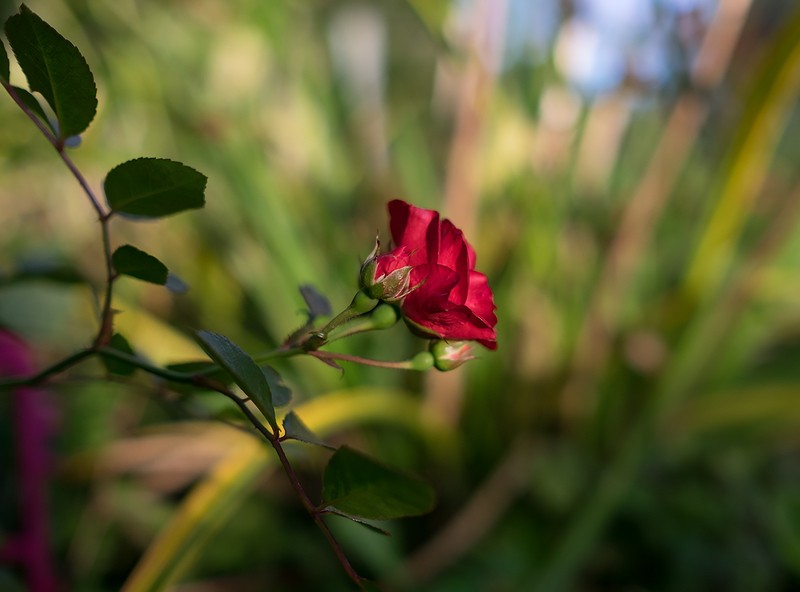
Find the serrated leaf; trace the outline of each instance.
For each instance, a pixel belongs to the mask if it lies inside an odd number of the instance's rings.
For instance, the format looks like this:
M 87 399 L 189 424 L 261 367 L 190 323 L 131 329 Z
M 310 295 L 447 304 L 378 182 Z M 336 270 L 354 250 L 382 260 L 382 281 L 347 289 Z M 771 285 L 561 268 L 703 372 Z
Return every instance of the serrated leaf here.
M 111 374 L 122 376 L 128 376 L 132 374 L 136 371 L 136 366 L 122 360 L 101 354 L 102 361 L 107 371 Z M 108 344 L 109 347 L 135 357 L 135 353 L 127 340 L 120 333 L 115 333 L 111 338 Z
M 334 448 L 323 441 L 310 430 L 294 411 L 290 411 L 285 417 L 283 421 L 283 429 L 286 438 L 301 441 L 310 444 L 318 445 L 327 448 Z
M 302 285 L 299 289 L 308 309 L 310 319 L 329 316 L 332 314 L 332 307 L 329 300 L 315 288 L 311 285 Z
M 17 60 L 27 79 L 31 90 L 41 93 L 58 118 L 61 139 L 80 134 L 88 127 L 95 115 L 97 106 L 96 87 L 90 68 L 78 49 L 48 24 L 23 4 L 19 13 L 9 18 L 5 26 L 6 35 Z
M 7 82 L 10 76 L 10 64 L 8 56 L 6 51 L 5 46 L 1 40 L 0 43 L 0 79 Z
M 112 262 L 115 269 L 118 273 L 139 279 L 148 282 L 160 285 L 164 285 L 167 281 L 168 273 L 167 267 L 155 257 L 131 245 L 123 245 L 115 250 L 112 256 Z
M 263 414 L 277 435 L 278 429 L 269 385 L 263 372 L 251 357 L 226 337 L 209 331 L 198 331 L 195 336 L 201 346 L 211 359 L 228 372 L 235 382 Z
M 281 407 L 287 405 L 291 400 L 292 396 L 292 392 L 285 384 L 280 374 L 269 365 L 264 365 L 260 367 L 269 385 L 272 399 L 272 403 L 274 407 Z
M 431 487 L 419 479 L 387 466 L 345 445 L 336 451 L 329 461 L 324 473 L 323 482 L 323 506 L 344 514 L 364 519 L 386 520 L 423 514 L 432 510 L 436 498 Z
M 167 216 L 190 209 L 202 208 L 205 203 L 204 194 L 207 180 L 205 176 L 192 168 L 181 163 L 166 159 L 154 158 L 140 158 L 122 163 L 111 170 L 104 181 L 104 188 L 108 204 L 114 212 L 150 218 Z

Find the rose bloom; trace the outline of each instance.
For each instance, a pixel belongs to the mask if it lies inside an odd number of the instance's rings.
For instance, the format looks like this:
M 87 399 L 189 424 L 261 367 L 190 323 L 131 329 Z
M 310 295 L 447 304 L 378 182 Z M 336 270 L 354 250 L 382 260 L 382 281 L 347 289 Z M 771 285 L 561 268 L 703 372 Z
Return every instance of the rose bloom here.
M 475 270 L 476 255 L 460 231 L 448 220 L 440 220 L 438 212 L 413 206 L 401 200 L 394 200 L 388 203 L 391 233 L 394 245 L 393 251 L 380 255 L 375 251 L 362 270 L 362 281 L 373 296 L 386 300 L 398 302 L 407 324 L 417 333 L 424 337 L 458 341 L 476 341 L 493 351 L 497 347 L 495 328 L 497 321 L 493 296 L 485 275 Z

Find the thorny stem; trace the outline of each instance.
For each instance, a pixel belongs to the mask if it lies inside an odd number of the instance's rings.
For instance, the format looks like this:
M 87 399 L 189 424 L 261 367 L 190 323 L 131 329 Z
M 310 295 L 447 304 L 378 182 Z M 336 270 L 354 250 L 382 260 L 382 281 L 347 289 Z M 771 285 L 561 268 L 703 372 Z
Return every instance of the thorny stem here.
M 96 213 L 100 222 L 106 275 L 105 291 L 98 333 L 91 347 L 77 352 L 32 376 L 0 381 L 0 389 L 36 384 L 74 366 L 88 358 L 97 355 L 126 362 L 152 375 L 176 382 L 194 384 L 214 390 L 232 400 L 239 408 L 248 420 L 273 447 L 292 486 L 302 504 L 324 535 L 349 578 L 361 590 L 365 590 L 363 580 L 355 570 L 335 537 L 322 517 L 323 512 L 316 508 L 300 482 L 282 447 L 279 434 L 271 432 L 249 408 L 246 401 L 232 392 L 223 384 L 204 375 L 218 369 L 213 367 L 203 372 L 192 374 L 177 372 L 151 365 L 140 358 L 106 346 L 113 334 L 113 310 L 112 306 L 113 286 L 117 276 L 113 267 L 109 224 L 114 212 L 106 211 L 82 174 L 66 152 L 63 139 L 55 136 L 21 99 L 12 86 L 4 81 L 0 81 L 6 91 L 55 149 L 83 190 Z M 323 330 L 322 336 L 326 336 L 327 332 L 367 311 L 362 309 L 366 303 L 357 295 L 349 307 L 329 322 Z M 297 355 L 305 351 L 300 347 L 284 347 L 260 356 L 260 360 Z M 352 355 L 342 359 L 357 360 Z M 322 352 L 308 352 L 315 355 Z M 361 363 L 371 363 L 365 360 Z
M 292 487 L 303 506 L 321 531 L 332 548 L 338 560 L 350 579 L 360 590 L 364 590 L 362 578 L 353 567 L 341 546 L 322 517 L 322 512 L 314 505 L 301 483 L 283 448 L 279 434 L 271 432 L 257 417 L 248 406 L 246 401 L 229 390 L 224 385 L 203 377 L 198 377 L 193 383 L 215 390 L 233 401 L 240 409 L 250 422 L 273 447 Z
M 322 517 L 323 512 L 317 509 L 306 493 L 283 449 L 280 438 L 274 437 L 269 440 L 278 456 L 282 466 L 294 490 L 305 508 L 325 537 L 333 550 L 337 558 L 350 579 L 361 590 L 365 590 L 363 580 L 352 566 L 341 546 Z
M 111 251 L 109 229 L 109 221 L 113 212 L 107 212 L 89 185 L 86 179 L 66 152 L 63 139 L 56 136 L 51 131 L 22 100 L 11 85 L 5 81 L 1 81 L 2 85 L 14 101 L 36 126 L 47 140 L 55 149 L 61 159 L 80 185 L 90 202 L 98 217 L 101 227 L 103 250 L 107 279 L 99 329 L 94 342 L 94 347 L 107 345 L 113 333 L 113 311 L 111 305 L 113 289 L 113 282 L 115 278 L 111 256 Z

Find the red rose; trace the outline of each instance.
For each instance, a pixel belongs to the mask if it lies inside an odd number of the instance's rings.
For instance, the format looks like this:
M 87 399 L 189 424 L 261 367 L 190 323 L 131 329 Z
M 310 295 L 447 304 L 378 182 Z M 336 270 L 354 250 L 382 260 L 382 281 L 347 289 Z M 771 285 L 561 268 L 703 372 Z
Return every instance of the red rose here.
M 440 220 L 438 212 L 416 207 L 400 200 L 393 200 L 388 205 L 394 250 L 382 255 L 375 253 L 365 264 L 362 279 L 373 296 L 387 300 L 399 302 L 404 318 L 412 329 L 423 336 L 458 341 L 477 341 L 493 351 L 497 347 L 495 328 L 497 321 L 493 296 L 485 275 L 475 271 L 475 253 L 462 234 L 449 220 Z

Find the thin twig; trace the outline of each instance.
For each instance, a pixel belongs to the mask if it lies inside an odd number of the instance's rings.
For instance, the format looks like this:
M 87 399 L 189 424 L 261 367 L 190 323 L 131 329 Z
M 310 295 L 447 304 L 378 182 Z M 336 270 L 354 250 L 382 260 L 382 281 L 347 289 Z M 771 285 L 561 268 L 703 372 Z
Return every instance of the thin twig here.
M 351 362 L 369 366 L 393 369 L 404 369 L 402 370 L 414 369 L 410 360 L 399 361 L 395 362 L 370 359 L 348 354 L 317 350 L 306 352 L 311 356 L 324 361 L 331 360 L 338 360 Z

